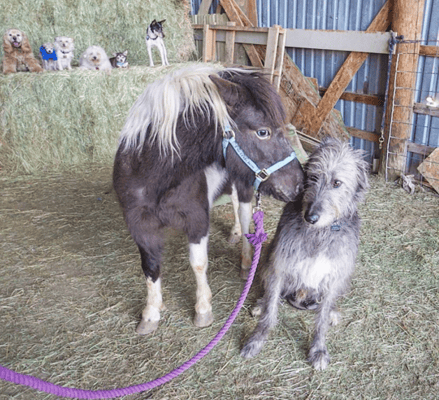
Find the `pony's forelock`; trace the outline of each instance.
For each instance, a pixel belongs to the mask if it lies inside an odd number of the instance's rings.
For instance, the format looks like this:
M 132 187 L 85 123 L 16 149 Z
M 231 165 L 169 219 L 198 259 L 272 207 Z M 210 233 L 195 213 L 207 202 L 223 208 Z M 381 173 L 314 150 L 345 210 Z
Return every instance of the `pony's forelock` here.
M 162 155 L 179 153 L 179 146 L 176 129 L 180 114 L 186 126 L 190 126 L 195 119 L 196 115 L 203 114 L 214 121 L 216 127 L 224 129 L 227 123 L 232 124 L 226 105 L 220 96 L 216 86 L 208 76 L 219 72 L 219 68 L 214 66 L 196 65 L 175 71 L 148 85 L 132 107 L 120 136 L 120 145 L 127 151 L 134 149 L 141 151 L 147 139 L 150 145 L 156 144 Z

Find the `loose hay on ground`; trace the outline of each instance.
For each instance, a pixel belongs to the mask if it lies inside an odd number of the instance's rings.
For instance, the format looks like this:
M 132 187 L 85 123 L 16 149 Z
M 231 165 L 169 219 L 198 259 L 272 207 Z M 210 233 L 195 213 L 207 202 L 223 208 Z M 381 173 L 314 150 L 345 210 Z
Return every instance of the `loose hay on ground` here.
M 164 301 L 168 308 L 158 330 L 150 338 L 135 335 L 135 327 L 145 301 L 146 289 L 136 249 L 126 230 L 120 210 L 111 187 L 111 167 L 95 167 L 80 174 L 68 173 L 0 179 L 0 257 L 3 261 L 0 279 L 0 363 L 19 372 L 31 374 L 58 384 L 96 390 L 139 384 L 165 374 L 185 361 L 206 345 L 220 328 L 233 308 L 242 288 L 239 276 L 239 246 L 230 245 L 226 240 L 233 216 L 230 204 L 216 207 L 212 215 L 209 278 L 212 289 L 215 321 L 211 327 L 199 331 L 191 324 L 195 295 L 195 280 L 189 266 L 186 238 L 178 232 L 168 231 L 164 272 Z M 295 311 L 286 305 L 281 306 L 279 323 L 261 355 L 247 362 L 239 357 L 239 348 L 257 322 L 247 312 L 257 296 L 258 286 L 253 287 L 245 307 L 224 339 L 204 360 L 175 380 L 151 392 L 127 397 L 126 399 L 296 399 L 435 399 L 439 390 L 439 336 L 438 283 L 439 199 L 422 193 L 412 196 L 373 177 L 367 202 L 361 209 L 363 225 L 358 265 L 351 291 L 340 303 L 343 318 L 340 325 L 331 329 L 328 340 L 333 362 L 325 372 L 315 373 L 305 359 L 313 328 L 312 314 Z M 0 400 L 56 399 L 55 397 L 0 381 Z M 265 227 L 272 239 L 282 205 L 264 198 Z

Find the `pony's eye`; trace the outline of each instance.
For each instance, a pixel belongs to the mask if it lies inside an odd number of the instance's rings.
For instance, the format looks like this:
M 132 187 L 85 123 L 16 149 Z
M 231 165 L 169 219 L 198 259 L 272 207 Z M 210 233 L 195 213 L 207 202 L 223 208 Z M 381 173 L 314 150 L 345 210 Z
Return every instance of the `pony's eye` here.
M 334 180 L 333 183 L 333 188 L 339 188 L 342 184 L 342 182 L 338 180 Z
M 270 136 L 270 130 L 266 128 L 264 128 L 256 131 L 256 135 L 257 135 L 259 139 L 268 139 Z

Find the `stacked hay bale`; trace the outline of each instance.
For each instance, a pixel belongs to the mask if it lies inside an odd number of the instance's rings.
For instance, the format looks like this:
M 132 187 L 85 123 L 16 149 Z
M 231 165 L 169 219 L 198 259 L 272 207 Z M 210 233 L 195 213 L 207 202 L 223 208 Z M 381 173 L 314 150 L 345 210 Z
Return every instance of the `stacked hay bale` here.
M 18 28 L 27 34 L 36 58 L 41 44 L 53 40 L 55 36 L 71 36 L 75 41 L 74 71 L 45 72 L 40 74 L 22 73 L 7 75 L 0 74 L 0 174 L 31 173 L 69 168 L 79 168 L 90 163 L 110 163 L 117 147 L 117 139 L 129 109 L 146 85 L 192 57 L 194 50 L 193 33 L 188 15 L 189 5 L 187 0 L 99 0 L 92 2 L 81 0 L 23 0 L 20 4 L 6 3 L 0 10 L 0 30 L 2 34 L 9 28 Z M 128 49 L 130 68 L 126 70 L 113 70 L 111 74 L 77 69 L 79 56 L 89 45 L 98 45 L 104 48 L 109 56 L 114 52 Z M 144 39 L 147 26 L 154 19 L 166 19 L 164 27 L 166 36 L 165 41 L 171 66 L 167 68 L 161 67 L 159 54 L 154 52 L 158 67 L 150 68 Z M 0 60 L 4 49 L 0 48 Z

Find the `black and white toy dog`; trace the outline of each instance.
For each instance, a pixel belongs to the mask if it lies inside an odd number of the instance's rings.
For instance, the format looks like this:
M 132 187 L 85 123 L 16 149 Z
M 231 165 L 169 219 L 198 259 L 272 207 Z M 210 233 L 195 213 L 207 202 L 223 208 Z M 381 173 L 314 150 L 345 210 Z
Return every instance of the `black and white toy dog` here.
M 149 26 L 146 33 L 146 44 L 149 56 L 150 62 L 150 66 L 154 66 L 152 55 L 152 48 L 153 46 L 157 47 L 160 53 L 162 64 L 166 66 L 169 65 L 167 58 L 167 54 L 163 39 L 165 36 L 163 32 L 163 23 L 167 20 L 158 21 L 158 22 L 154 19 Z

